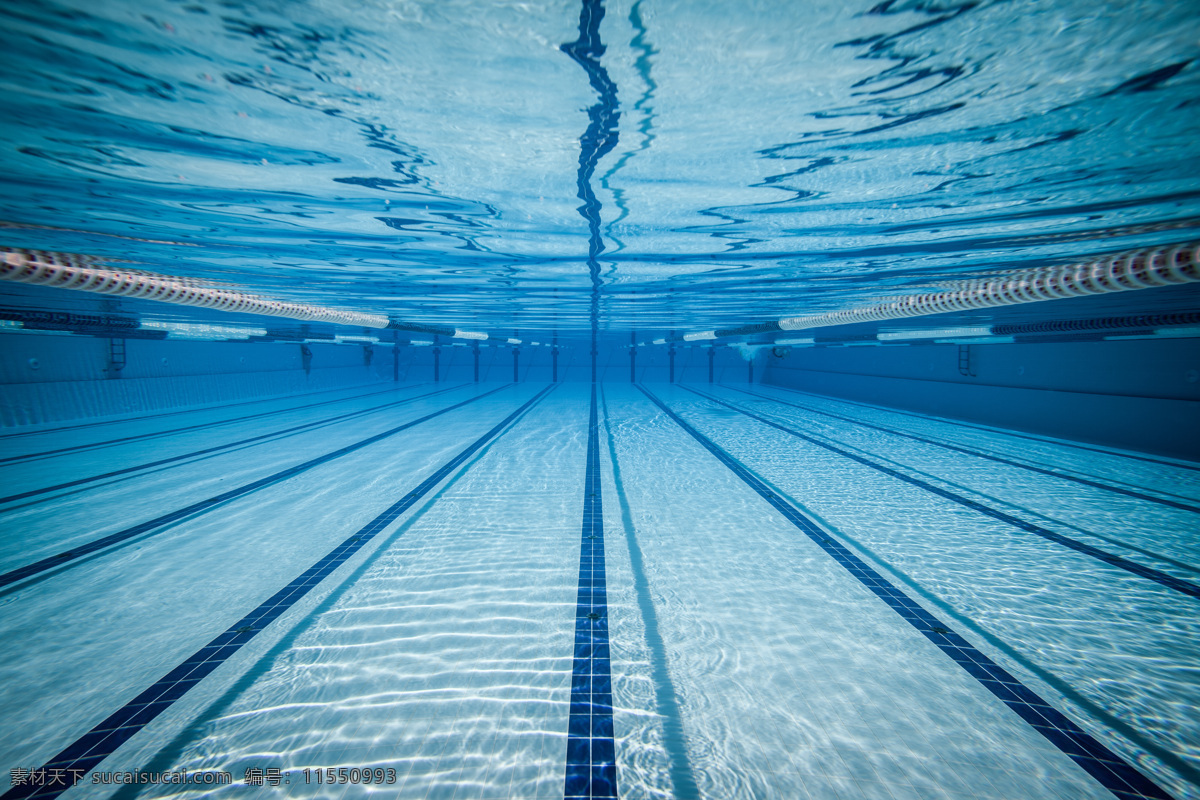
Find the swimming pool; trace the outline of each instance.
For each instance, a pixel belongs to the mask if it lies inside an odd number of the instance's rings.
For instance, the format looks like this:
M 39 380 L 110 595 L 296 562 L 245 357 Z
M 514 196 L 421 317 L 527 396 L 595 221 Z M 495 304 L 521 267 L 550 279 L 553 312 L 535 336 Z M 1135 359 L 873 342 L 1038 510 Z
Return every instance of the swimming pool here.
M 1173 3 L 1102 12 L 1083 3 L 682 4 L 665 2 L 441 3 L 10 3 L 4 8 L 5 190 L 0 197 L 0 630 L 0 759 L 7 797 L 794 798 L 1198 798 L 1200 391 L 1194 51 L 1200 15 Z

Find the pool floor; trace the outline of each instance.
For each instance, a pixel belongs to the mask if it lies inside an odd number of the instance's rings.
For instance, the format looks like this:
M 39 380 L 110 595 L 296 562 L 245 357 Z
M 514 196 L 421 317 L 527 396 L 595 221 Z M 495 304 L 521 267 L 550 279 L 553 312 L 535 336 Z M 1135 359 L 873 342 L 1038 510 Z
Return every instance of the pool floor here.
M 390 384 L 56 427 L 9 429 L 0 439 L 0 638 L 0 753 L 10 797 L 135 797 L 669 798 L 1200 798 L 1200 545 L 1198 465 L 936 419 L 764 385 Z

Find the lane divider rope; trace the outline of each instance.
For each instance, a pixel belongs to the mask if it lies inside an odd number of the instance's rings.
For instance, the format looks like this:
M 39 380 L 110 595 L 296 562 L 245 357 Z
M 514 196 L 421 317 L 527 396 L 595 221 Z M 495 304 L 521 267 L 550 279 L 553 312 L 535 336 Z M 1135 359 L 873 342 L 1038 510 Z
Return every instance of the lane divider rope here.
M 97 266 L 92 258 L 71 254 L 31 251 L 27 252 L 8 250 L 0 264 L 0 279 L 17 282 L 110 295 L 138 298 L 174 304 L 236 312 L 381 329 L 388 327 L 390 321 L 387 316 L 340 310 L 309 305 L 274 301 L 240 292 L 205 286 L 194 280 L 131 270 L 115 270 Z
M 151 273 L 138 270 L 122 270 L 103 267 L 95 257 L 67 253 L 0 248 L 0 280 L 94 293 L 142 299 L 178 305 L 341 325 L 441 335 L 450 338 L 479 341 L 491 338 L 487 333 L 444 326 L 404 322 L 384 315 L 272 300 L 243 292 L 213 287 L 195 279 Z M 499 337 L 499 341 L 508 345 L 555 346 L 511 337 Z
M 715 339 L 725 337 L 807 329 L 975 310 L 1200 282 L 1200 242 L 1178 246 L 1137 250 L 1091 261 L 1019 270 L 946 284 L 943 291 L 888 298 L 872 305 L 812 315 L 797 316 L 726 329 L 687 333 L 653 340 L 651 344 Z

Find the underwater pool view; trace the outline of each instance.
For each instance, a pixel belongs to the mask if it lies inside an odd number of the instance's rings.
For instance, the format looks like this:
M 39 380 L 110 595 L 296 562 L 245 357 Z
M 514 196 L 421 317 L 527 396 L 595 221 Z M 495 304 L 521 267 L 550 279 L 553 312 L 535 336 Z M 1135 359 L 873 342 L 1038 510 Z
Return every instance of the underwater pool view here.
M 0 14 L 0 586 L 0 790 L 9 798 L 810 798 L 814 800 L 1200 800 L 1200 11 L 1194 3 L 1013 0 L 814 2 L 366 0 L 5 0 Z M 958 300 L 993 279 L 979 303 Z

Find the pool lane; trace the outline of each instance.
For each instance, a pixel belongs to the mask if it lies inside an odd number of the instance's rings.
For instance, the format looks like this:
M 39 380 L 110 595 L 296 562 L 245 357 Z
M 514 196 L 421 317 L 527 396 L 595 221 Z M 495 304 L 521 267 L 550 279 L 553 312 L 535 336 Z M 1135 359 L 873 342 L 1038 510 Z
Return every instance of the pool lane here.
M 100 554 L 68 572 L 52 576 L 9 597 L 0 620 L 0 635 L 9 644 L 0 655 L 0 726 L 7 734 L 0 743 L 0 762 L 36 766 L 84 734 L 261 603 L 358 530 L 534 395 L 533 387 L 515 387 L 481 403 L 446 415 L 438 427 L 418 426 L 347 457 L 345 463 L 332 462 L 213 512 L 181 523 L 175 536 L 150 539 Z
M 563 798 L 579 585 L 581 499 L 585 496 L 589 412 L 587 387 L 563 385 L 475 457 L 462 474 L 435 495 L 351 579 L 312 615 L 298 622 L 282 644 L 248 671 L 248 676 L 143 764 L 151 770 L 226 769 L 239 777 L 248 768 L 278 768 L 292 773 L 292 785 L 257 789 L 255 797 L 358 797 L 366 793 L 359 787 L 324 787 L 303 781 L 304 768 L 375 767 L 394 770 L 394 782 L 382 788 L 389 797 Z M 169 796 L 172 790 L 163 786 L 138 796 Z
M 1088 545 L 1110 550 L 1115 546 L 1137 561 L 1186 581 L 1200 580 L 1200 544 L 1192 534 L 1200 528 L 1200 518 L 1189 503 L 1151 496 L 1152 487 L 1114 486 L 1056 474 L 1057 470 L 1032 470 L 1016 463 L 997 463 L 987 456 L 976 456 L 953 445 L 916 441 L 907 432 L 887 433 L 850 418 L 834 420 L 806 407 L 787 406 L 756 392 L 753 398 L 738 391 L 720 390 L 714 395 L 741 408 L 784 424 L 801 433 L 819 438 L 960 495 L 969 496 L 1035 526 L 1049 525 L 1056 533 L 1074 538 L 1081 534 Z
M 1111 794 L 910 624 L 739 477 L 632 387 L 606 387 L 616 455 L 678 698 L 689 761 L 701 797 L 878 798 L 1111 798 Z M 660 796 L 669 790 L 660 760 L 635 770 L 619 759 L 623 785 L 641 796 Z M 637 753 L 655 739 L 653 715 L 618 717 L 618 753 Z M 624 701 L 613 683 L 617 708 Z
M 1200 517 L 1190 512 L 1135 498 L 1125 493 L 1111 494 L 1101 486 L 1087 487 L 1014 467 L 997 466 L 987 460 L 887 436 L 849 421 L 831 421 L 806 410 L 779 406 L 771 399 L 753 400 L 739 392 L 717 391 L 714 396 L 804 434 L 871 460 L 880 465 L 1019 519 L 1022 523 L 1040 527 L 1129 559 L 1182 580 L 1196 583 L 1200 578 L 1200 547 L 1193 532 L 1200 528 Z
M 309 470 L 355 452 L 417 425 L 424 423 L 469 404 L 483 399 L 501 389 L 497 388 L 459 402 L 322 455 L 243 485 L 227 489 L 219 494 L 101 537 L 72 545 L 69 549 L 0 574 L 0 588 L 55 569 L 60 569 L 91 554 L 136 537 L 157 532 L 176 522 L 205 513 L 225 503 L 237 499 L 301 474 Z
M 309 395 L 295 395 L 173 411 L 131 418 L 41 430 L 19 431 L 0 436 L 0 464 L 27 462 L 119 444 L 209 429 L 341 403 L 367 400 L 397 391 L 416 387 L 421 384 L 376 384 L 368 386 L 313 393 Z M 305 397 L 313 398 L 311 402 L 296 403 Z
M 602 431 L 601 483 L 605 500 L 606 572 L 614 712 L 614 726 L 621 785 L 627 797 L 661 796 L 679 800 L 698 800 L 701 796 L 688 750 L 680 705 L 682 697 L 674 679 L 660 616 L 651 583 L 657 565 L 647 562 L 625 488 L 624 474 L 616 453 L 616 434 L 626 424 L 619 414 L 615 424 L 612 416 L 621 403 L 610 403 L 609 387 L 601 387 Z
M 1192 503 L 1200 502 L 1200 464 L 1145 455 L 978 425 L 957 420 L 929 416 L 764 384 L 756 387 L 756 391 L 774 399 L 794 401 L 892 427 L 908 432 L 961 445 L 1054 471 L 1060 470 L 1090 479 L 1107 482 Z
M 112 454 L 106 453 L 105 467 L 108 471 L 47 485 L 44 478 L 38 487 L 0 497 L 0 506 L 102 481 L 111 482 L 114 478 L 234 449 L 240 449 L 331 425 L 343 421 L 375 413 L 380 413 L 417 400 L 449 392 L 459 387 L 450 386 L 407 397 L 375 403 L 366 407 L 323 416 L 286 427 L 278 427 L 266 433 L 261 433 L 261 426 L 253 435 L 237 439 L 228 438 L 224 443 L 214 445 L 209 442 L 199 449 L 163 457 L 158 453 L 153 461 L 132 464 L 115 469 Z M 42 469 L 51 480 L 60 481 L 64 477 L 62 464 L 56 461 L 53 467 Z M 37 484 L 38 476 L 24 466 L 18 475 L 23 481 Z M 65 458 L 66 466 L 78 469 L 81 460 L 77 458 Z M 17 481 L 11 479 L 6 482 L 5 491 L 14 491 Z M 15 470 L 7 470 L 9 475 L 16 479 Z
M 188 463 L 146 472 L 115 484 L 92 486 L 85 492 L 58 496 L 33 505 L 12 507 L 0 512 L 0 524 L 21 534 L 0 540 L 0 568 L 9 584 L 84 555 L 98 546 L 103 547 L 149 532 L 160 532 L 166 526 L 297 475 L 399 432 L 407 425 L 498 389 L 494 386 L 457 389 L 446 394 L 425 398 L 383 412 L 353 419 L 277 441 L 200 458 Z M 4 472 L 22 469 L 11 465 Z
M 1190 709 L 1200 702 L 1200 688 L 1194 680 L 1193 664 L 1200 651 L 1200 601 L 1053 543 L 1014 531 L 1012 527 L 797 438 L 781 437 L 775 429 L 679 389 L 661 395 L 673 410 L 824 525 L 855 550 L 974 633 L 977 645 L 1034 681 L 1035 691 L 1053 700 L 1126 760 L 1133 760 L 1169 789 L 1200 784 L 1195 742 L 1200 728 Z
M 854 554 L 795 506 L 783 498 L 739 461 L 683 420 L 643 386 L 642 391 L 665 413 L 734 473 L 906 621 L 927 638 L 1001 701 L 1119 798 L 1170 798 L 1162 789 L 1080 728 L 1073 722 L 954 631 L 944 622 L 928 612 Z
M 549 392 L 547 387 L 441 467 L 357 532 L 345 540 L 288 584 L 90 731 L 70 745 L 37 771 L 62 772 L 70 776 L 73 784 L 77 773 L 85 783 L 88 773 L 138 733 L 282 615 L 424 497 L 518 417 L 532 407 Z M 32 782 L 7 791 L 4 798 L 56 798 L 66 790 L 53 784 L 39 786 Z
M 809 421 L 817 422 L 819 417 L 850 424 L 852 430 L 866 428 L 886 434 L 885 444 L 894 447 L 896 437 L 931 445 L 938 450 L 947 450 L 1041 475 L 1048 476 L 1057 481 L 1065 481 L 1102 490 L 1102 497 L 1114 493 L 1140 500 L 1194 513 L 1200 513 L 1200 505 L 1159 496 L 1114 484 L 1110 484 L 1057 470 L 998 456 L 978 449 L 938 440 L 842 414 L 772 397 L 766 394 L 744 389 L 732 388 L 736 394 L 768 401 L 778 411 L 780 405 L 804 411 Z
M 395 772 L 380 790 L 396 797 L 515 798 L 607 797 L 1015 800 L 1168 797 L 1137 770 L 1184 798 L 1196 787 L 1159 756 L 1187 766 L 1187 647 L 1197 639 L 1193 613 L 1104 570 L 1078 566 L 1081 554 L 1041 541 L 1004 544 L 999 522 L 871 469 L 672 386 L 649 387 L 663 408 L 631 386 L 608 386 L 602 406 L 587 386 L 563 385 L 523 412 L 541 387 L 519 385 L 180 522 L 171 536 L 137 539 L 1 598 L 0 709 L 0 761 L 26 767 L 111 753 L 100 769 L 229 770 L 239 784 L 248 768 L 284 770 L 291 783 L 231 789 L 238 796 L 358 798 L 364 769 Z M 72 791 L 67 797 L 179 797 L 177 786 Z M 359 769 L 355 784 L 317 782 L 328 768 Z M 115 493 L 94 515 L 124 510 Z M 576 776 L 600 777 L 582 791 Z M 1086 734 L 1041 699 L 1074 717 Z
M 230 408 L 272 403 L 290 404 L 294 405 L 297 399 L 318 397 L 323 395 L 336 396 L 356 396 L 374 389 L 383 384 L 376 383 L 350 387 L 341 387 L 310 392 L 295 393 L 228 402 L 217 402 L 182 408 L 175 408 L 141 414 L 134 413 L 101 418 L 91 422 L 41 423 L 14 426 L 0 433 L 0 442 L 11 442 L 29 438 L 62 434 L 77 436 L 80 432 L 97 428 L 111 427 L 169 418 L 177 419 L 182 415 L 221 411 Z
M 872 457 L 856 447 L 852 449 L 829 441 L 828 437 L 815 437 L 792 425 L 781 424 L 767 417 L 695 389 L 688 389 L 698 396 L 748 417 L 782 432 L 823 448 L 896 479 L 996 519 L 1026 533 L 1041 537 L 1194 598 L 1200 598 L 1200 586 L 1188 577 L 1182 578 L 1081 541 L 1008 513 L 992 505 L 981 503 L 961 492 L 940 486 L 904 471 L 895 469 L 877 456 Z

